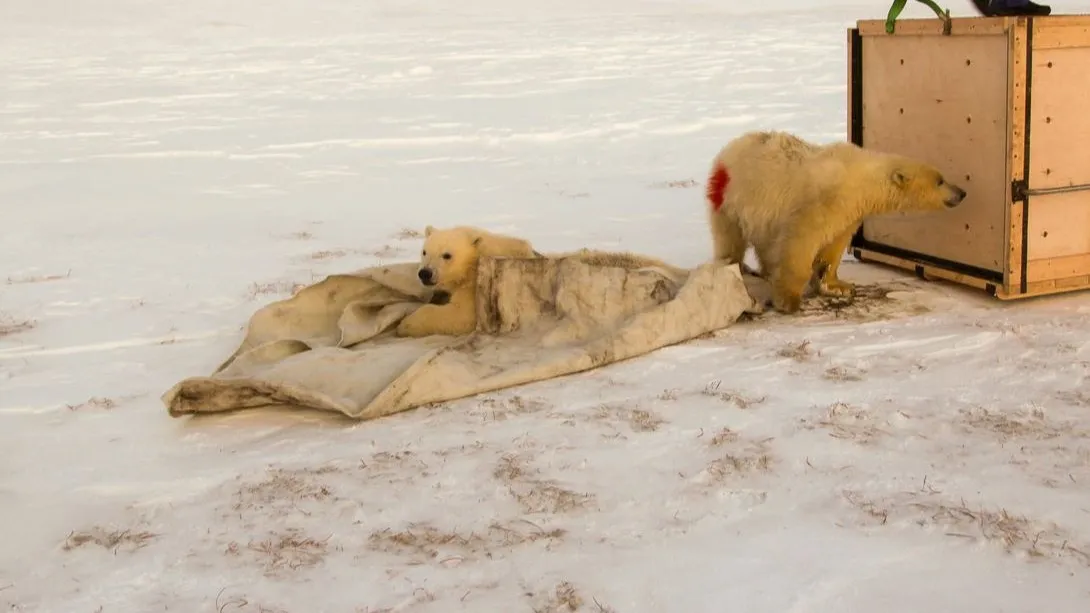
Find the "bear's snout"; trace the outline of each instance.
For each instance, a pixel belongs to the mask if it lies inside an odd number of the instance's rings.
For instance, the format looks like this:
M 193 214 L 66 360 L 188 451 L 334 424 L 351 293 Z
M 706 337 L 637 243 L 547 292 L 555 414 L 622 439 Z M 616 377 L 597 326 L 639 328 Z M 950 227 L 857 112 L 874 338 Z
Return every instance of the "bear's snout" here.
M 966 191 L 957 186 L 951 185 L 951 188 L 953 192 L 953 196 L 945 202 L 946 206 L 949 208 L 953 208 L 961 204 L 967 195 Z
M 435 284 L 435 280 L 433 271 L 429 268 L 420 268 L 418 272 L 418 276 L 421 282 L 425 285 L 430 286 Z

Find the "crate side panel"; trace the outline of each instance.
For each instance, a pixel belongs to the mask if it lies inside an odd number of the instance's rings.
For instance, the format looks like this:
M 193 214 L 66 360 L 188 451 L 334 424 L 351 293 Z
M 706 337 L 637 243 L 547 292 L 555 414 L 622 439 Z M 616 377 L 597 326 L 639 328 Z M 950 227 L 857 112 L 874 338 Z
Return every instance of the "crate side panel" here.
M 1040 260 L 1090 254 L 1090 191 L 1077 191 L 1042 195 L 1035 195 L 1030 198 L 1028 225 L 1028 250 L 1027 257 L 1030 263 Z M 1029 280 L 1034 280 L 1030 275 Z
M 1027 272 L 1027 278 L 1035 281 L 1043 281 L 1070 278 L 1090 275 L 1090 254 L 1068 256 L 1028 261 Z
M 911 37 L 920 36 L 942 36 L 943 21 L 936 18 L 897 19 L 893 35 L 885 33 L 885 19 L 874 19 L 858 20 L 857 26 L 862 36 L 886 37 L 895 36 Z M 976 16 L 972 17 L 955 17 L 951 19 L 951 36 L 958 37 L 984 35 L 993 35 L 1005 32 L 1018 21 L 1018 17 L 994 17 L 988 18 Z
M 1087 107 L 1090 102 L 1090 46 L 1033 50 L 1032 99 L 1030 123 L 1030 170 L 1028 181 L 1030 189 L 1053 188 L 1090 183 L 1090 118 Z M 1033 207 L 1031 198 L 1031 217 Z
M 1079 276 L 1033 282 L 1028 284 L 1026 292 L 1014 295 L 1000 296 L 1005 299 L 1016 299 L 1051 295 L 1076 291 L 1090 289 L 1090 275 Z
M 1052 15 L 1045 19 L 1035 19 L 1033 27 L 1034 48 L 1038 50 L 1075 47 L 1085 47 L 1090 46 L 1090 16 L 1084 15 Z
M 863 37 L 863 143 L 865 147 L 915 157 L 938 166 L 945 176 L 968 191 L 966 201 L 957 209 L 929 214 L 893 215 L 869 218 L 862 226 L 865 240 L 1000 273 L 1004 272 L 1007 256 L 1006 204 L 1009 187 L 1008 164 L 1008 35 L 1004 33 L 968 36 Z

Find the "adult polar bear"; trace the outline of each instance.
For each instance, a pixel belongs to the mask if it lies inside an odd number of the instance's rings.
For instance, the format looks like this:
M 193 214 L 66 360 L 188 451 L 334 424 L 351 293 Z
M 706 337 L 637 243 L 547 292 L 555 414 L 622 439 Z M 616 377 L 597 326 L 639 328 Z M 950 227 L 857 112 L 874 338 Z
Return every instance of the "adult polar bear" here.
M 936 167 L 912 158 L 869 150 L 844 141 L 819 145 L 782 131 L 756 131 L 741 135 L 724 146 L 714 159 L 707 184 L 706 197 L 715 258 L 741 264 L 748 246 L 753 245 L 764 277 L 772 284 L 773 306 L 782 313 L 794 313 L 799 309 L 803 292 L 816 271 L 821 276 L 819 292 L 830 295 L 851 295 L 854 286 L 837 278 L 839 263 L 856 229 L 866 216 L 897 212 L 941 210 L 958 206 L 966 197 L 966 191 L 947 181 Z

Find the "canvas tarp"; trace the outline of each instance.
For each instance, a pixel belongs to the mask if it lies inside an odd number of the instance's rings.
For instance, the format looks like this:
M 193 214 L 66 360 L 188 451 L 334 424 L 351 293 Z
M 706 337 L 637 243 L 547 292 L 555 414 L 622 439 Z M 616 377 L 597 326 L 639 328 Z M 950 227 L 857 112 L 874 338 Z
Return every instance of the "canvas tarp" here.
M 335 411 L 364 421 L 417 407 L 597 368 L 689 340 L 732 325 L 745 310 L 759 310 L 738 266 L 709 262 L 690 270 L 676 268 L 654 259 L 626 253 L 586 252 L 535 258 L 482 258 L 477 276 L 478 331 L 463 337 L 437 336 L 416 339 L 395 337 L 394 330 L 401 319 L 432 298 L 416 277 L 417 263 L 408 262 L 334 275 L 304 288 L 290 298 L 262 307 L 252 316 L 240 347 L 211 375 L 183 379 L 161 397 L 172 416 L 271 406 L 285 406 Z

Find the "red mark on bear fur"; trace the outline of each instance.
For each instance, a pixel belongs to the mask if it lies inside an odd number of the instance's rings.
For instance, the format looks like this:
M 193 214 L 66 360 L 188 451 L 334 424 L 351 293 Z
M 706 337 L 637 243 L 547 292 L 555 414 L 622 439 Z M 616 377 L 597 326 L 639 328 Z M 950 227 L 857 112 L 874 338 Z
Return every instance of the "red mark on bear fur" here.
M 708 180 L 706 191 L 706 195 L 712 206 L 713 211 L 718 212 L 723 204 L 725 192 L 730 182 L 730 176 L 725 166 L 717 163 Z

